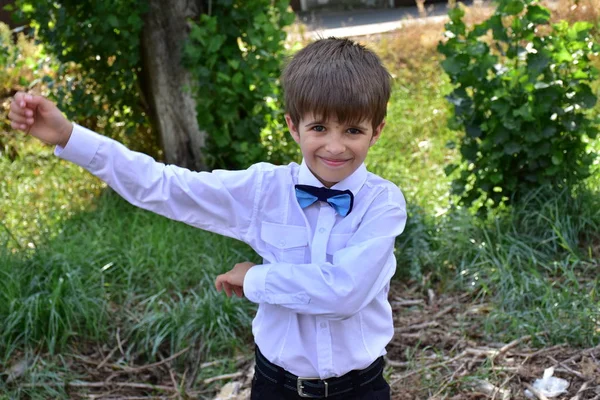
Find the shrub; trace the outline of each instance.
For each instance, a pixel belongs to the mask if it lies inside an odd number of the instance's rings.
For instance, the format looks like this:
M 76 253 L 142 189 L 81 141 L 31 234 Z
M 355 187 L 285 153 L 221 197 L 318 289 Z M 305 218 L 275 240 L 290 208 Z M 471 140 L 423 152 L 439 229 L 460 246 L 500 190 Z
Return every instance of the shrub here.
M 280 127 L 275 122 L 276 111 L 279 107 L 277 83 L 285 36 L 282 27 L 293 22 L 293 14 L 287 10 L 288 1 L 252 0 L 220 0 L 209 3 L 208 14 L 203 14 L 195 21 L 180 21 L 190 25 L 191 30 L 183 61 L 196 80 L 192 88 L 197 104 L 199 127 L 208 132 L 206 155 L 210 167 L 239 168 L 264 159 L 267 152 L 261 144 L 261 131 L 267 127 L 281 137 Z M 34 2 L 30 0 L 17 0 L 18 16 L 34 22 L 33 26 L 48 49 L 57 56 L 62 65 L 59 75 L 64 75 L 63 67 L 70 69 L 70 78 L 58 83 L 48 77 L 47 82 L 59 107 L 70 117 L 92 129 L 98 129 L 134 148 L 155 155 L 159 155 L 147 116 L 148 108 L 140 89 L 142 66 L 140 37 L 142 33 L 144 13 L 149 9 L 146 0 L 111 0 L 99 2 L 81 2 L 70 0 L 47 2 Z M 131 140 L 131 134 L 138 134 L 137 140 Z
M 283 58 L 285 34 L 283 27 L 293 22 L 294 14 L 288 11 L 288 0 L 246 0 L 242 1 L 220 1 L 215 4 L 211 15 L 203 14 L 198 22 L 193 22 L 189 40 L 185 47 L 184 60 L 186 67 L 193 73 L 195 84 L 193 90 L 196 100 L 199 126 L 210 134 L 211 138 L 206 154 L 209 165 L 233 168 L 247 167 L 251 163 L 267 159 L 267 150 L 260 142 L 261 130 L 266 127 L 271 135 L 280 133 L 282 126 L 277 127 L 277 121 L 282 119 L 278 79 Z
M 593 43 L 589 34 L 592 24 L 578 21 L 571 26 L 566 21 L 554 24 L 546 35 L 540 32 L 550 20 L 550 11 L 531 0 L 500 0 L 496 11 L 488 20 L 469 29 L 462 20 L 464 13 L 459 7 L 450 11 L 450 21 L 446 26 L 446 41 L 437 47 L 446 58 L 441 64 L 455 88 L 447 98 L 453 105 L 454 113 L 450 121 L 452 127 L 465 129 L 465 134 L 460 140 L 460 150 L 463 160 L 458 178 L 453 181 L 453 192 L 461 197 L 461 203 L 470 206 L 476 204 L 484 210 L 520 198 L 527 192 L 548 184 L 558 188 L 567 187 L 589 175 L 594 156 L 587 149 L 587 138 L 595 138 L 598 132 L 597 123 L 585 112 L 596 104 L 596 98 L 589 85 L 599 73 L 590 63 L 590 54 L 600 51 L 600 46 Z M 445 170 L 450 175 L 458 165 L 449 165 Z M 487 41 L 485 35 L 491 31 L 492 37 Z

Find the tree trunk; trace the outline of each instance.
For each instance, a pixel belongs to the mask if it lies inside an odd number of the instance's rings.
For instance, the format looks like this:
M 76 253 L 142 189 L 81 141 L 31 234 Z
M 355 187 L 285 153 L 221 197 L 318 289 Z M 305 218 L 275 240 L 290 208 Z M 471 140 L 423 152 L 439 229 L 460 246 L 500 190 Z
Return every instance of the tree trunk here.
M 148 0 L 149 9 L 144 18 L 144 26 L 141 39 L 142 47 L 142 74 L 140 78 L 141 88 L 150 111 L 150 117 L 159 134 L 163 146 L 165 161 L 170 164 L 174 164 L 194 170 L 206 170 L 206 164 L 203 154 L 207 133 L 200 130 L 197 120 L 196 103 L 188 89 L 192 86 L 191 74 L 182 66 L 181 60 L 183 45 L 189 33 L 187 19 L 197 17 L 204 9 L 202 0 Z

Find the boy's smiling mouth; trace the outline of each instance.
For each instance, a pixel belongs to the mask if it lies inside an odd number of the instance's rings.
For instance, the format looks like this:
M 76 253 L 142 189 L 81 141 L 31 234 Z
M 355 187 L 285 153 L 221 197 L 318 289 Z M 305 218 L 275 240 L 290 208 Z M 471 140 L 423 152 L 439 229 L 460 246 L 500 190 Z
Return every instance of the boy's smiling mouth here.
M 351 159 L 335 159 L 323 157 L 318 157 L 324 164 L 330 167 L 338 167 L 342 166 L 347 163 Z

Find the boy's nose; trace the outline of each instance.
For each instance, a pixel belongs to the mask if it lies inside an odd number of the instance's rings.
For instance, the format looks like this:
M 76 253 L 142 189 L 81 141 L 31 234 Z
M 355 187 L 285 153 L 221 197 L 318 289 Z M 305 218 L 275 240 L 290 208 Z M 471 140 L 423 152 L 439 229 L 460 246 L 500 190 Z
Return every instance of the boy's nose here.
M 326 149 L 330 154 L 334 154 L 335 155 L 344 153 L 345 149 L 345 145 L 344 145 L 343 141 L 338 138 L 330 138 L 327 143 L 326 145 Z

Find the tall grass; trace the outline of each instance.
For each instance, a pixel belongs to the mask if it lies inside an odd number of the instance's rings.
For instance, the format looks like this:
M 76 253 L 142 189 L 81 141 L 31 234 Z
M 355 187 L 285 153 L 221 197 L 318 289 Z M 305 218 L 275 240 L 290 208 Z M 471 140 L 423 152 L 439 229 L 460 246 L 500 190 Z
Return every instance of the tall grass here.
M 74 340 L 106 340 L 118 329 L 132 338 L 129 342 L 152 357 L 161 348 L 177 350 L 202 340 L 205 355 L 234 350 L 247 338 L 254 307 L 246 301 L 226 298 L 216 293 L 213 284 L 216 275 L 229 269 L 237 262 L 248 260 L 258 261 L 247 246 L 134 208 L 110 192 L 99 198 L 93 210 L 76 214 L 62 224 L 56 236 L 39 244 L 36 250 L 13 253 L 4 247 L 0 254 L 0 319 L 5 322 L 0 327 L 0 353 L 4 362 L 16 350 L 41 344 L 51 352 L 61 351 L 65 344 Z
M 415 280 L 428 275 L 430 284 L 442 290 L 468 290 L 480 301 L 490 303 L 491 309 L 486 325 L 488 335 L 506 340 L 526 334 L 547 332 L 546 338 L 552 343 L 567 342 L 576 346 L 592 345 L 600 336 L 600 310 L 598 306 L 600 282 L 596 274 L 600 252 L 600 201 L 595 190 L 584 187 L 571 191 L 540 190 L 531 194 L 521 203 L 507 209 L 499 210 L 484 220 L 474 218 L 467 210 L 455 208 L 439 219 L 429 219 L 416 209 L 404 235 L 400 238 L 397 252 L 399 266 L 407 266 L 403 272 Z

